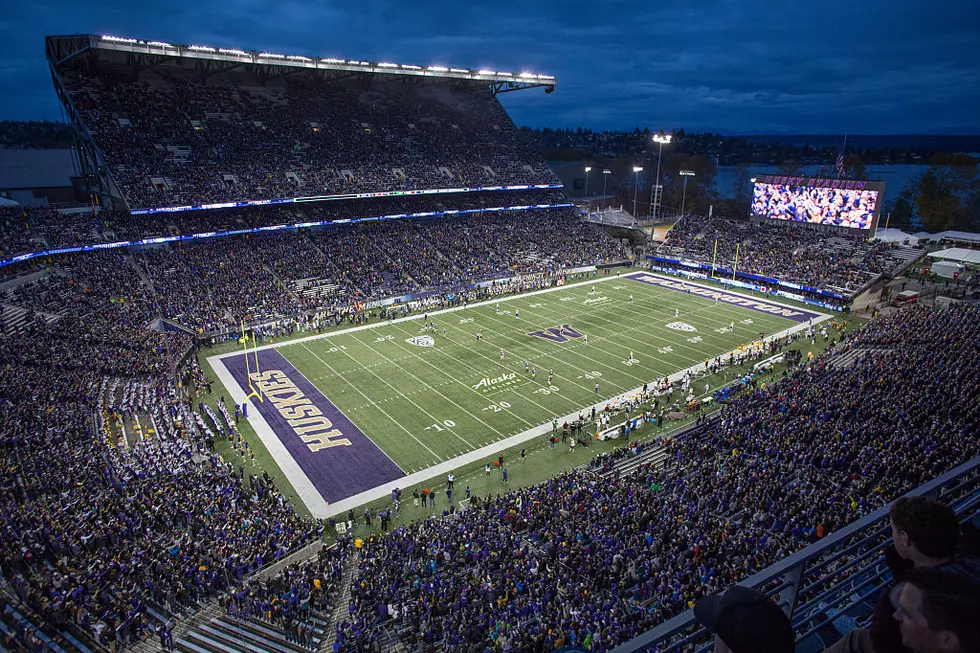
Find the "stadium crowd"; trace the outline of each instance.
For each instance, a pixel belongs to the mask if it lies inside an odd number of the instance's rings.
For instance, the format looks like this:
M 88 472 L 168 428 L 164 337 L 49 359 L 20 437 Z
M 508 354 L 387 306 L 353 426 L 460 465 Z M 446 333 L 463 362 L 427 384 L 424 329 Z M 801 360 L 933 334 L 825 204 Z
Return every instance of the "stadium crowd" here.
M 602 651 L 682 610 L 693 602 L 773 562 L 973 455 L 969 435 L 980 427 L 980 414 L 970 390 L 980 383 L 980 311 L 974 308 L 912 309 L 870 323 L 815 364 L 764 390 L 746 391 L 694 439 L 673 441 L 667 469 L 644 467 L 624 477 L 603 480 L 586 470 L 571 471 L 533 487 L 476 502 L 464 513 L 405 526 L 365 544 L 351 588 L 353 611 L 338 627 L 339 650 L 354 651 L 371 645 L 380 625 L 390 625 L 403 636 L 458 650 L 535 650 L 575 643 Z M 168 380 L 176 373 L 201 388 L 199 368 L 185 362 L 192 345 L 188 335 L 147 330 L 155 295 L 162 311 L 201 324 L 261 308 L 282 310 L 262 293 L 276 290 L 277 275 L 304 278 L 328 266 L 350 267 L 324 244 L 343 242 L 382 270 L 414 270 L 392 257 L 444 255 L 459 275 L 461 262 L 492 251 L 494 265 L 524 266 L 530 288 L 563 259 L 535 259 L 534 230 L 493 215 L 469 223 L 447 256 L 438 221 L 340 228 L 310 237 L 300 232 L 124 253 L 120 250 L 75 255 L 60 262 L 47 290 L 20 290 L 38 310 L 67 312 L 71 319 L 35 323 L 0 342 L 7 373 L 0 380 L 0 460 L 11 472 L 0 484 L 0 564 L 21 598 L 52 623 L 72 625 L 104 643 L 141 637 L 147 605 L 178 611 L 235 586 L 234 610 L 247 615 L 288 596 L 275 611 L 278 626 L 300 629 L 304 597 L 319 595 L 327 579 L 336 584 L 341 562 L 329 556 L 262 585 L 243 583 L 251 571 L 317 536 L 321 526 L 298 518 L 267 477 L 254 477 L 209 453 L 208 441 L 234 430 L 231 417 L 188 407 Z M 548 235 L 588 258 L 612 246 L 587 230 L 576 235 L 549 213 L 535 221 Z M 852 366 L 837 368 L 834 361 L 850 349 L 863 353 Z M 152 290 L 138 282 L 141 272 L 153 283 Z
M 980 380 L 980 311 L 973 307 L 943 310 L 911 309 L 871 323 L 840 347 L 867 350 L 851 367 L 837 368 L 833 363 L 841 348 L 777 384 L 736 399 L 698 438 L 674 441 L 666 469 L 645 466 L 622 478 L 602 480 L 585 470 L 570 471 L 538 485 L 490 498 L 449 519 L 429 518 L 368 543 L 352 585 L 352 617 L 338 627 L 342 651 L 368 648 L 380 625 L 394 626 L 403 636 L 457 651 L 512 650 L 540 651 L 576 644 L 602 652 L 818 539 L 976 454 L 970 435 L 980 429 L 980 413 L 971 391 Z
M 159 306 L 159 314 L 203 334 L 236 327 L 242 322 L 302 321 L 311 313 L 340 313 L 356 302 L 422 292 L 460 290 L 473 283 L 488 279 L 534 274 L 556 275 L 571 267 L 626 259 L 626 250 L 594 225 L 580 221 L 570 209 L 553 209 L 532 214 L 504 212 L 436 218 L 429 221 L 394 220 L 182 242 L 53 258 L 49 274 L 6 292 L 6 302 L 49 315 L 58 315 L 69 308 L 84 314 L 90 302 L 109 296 L 124 300 L 135 292 Z M 147 309 L 145 316 L 148 321 L 155 311 Z M 317 292 L 304 292 L 308 287 L 318 288 Z M 544 241 L 557 249 L 543 248 Z
M 670 230 L 660 256 L 692 260 L 721 268 L 773 278 L 822 290 L 829 289 L 847 296 L 859 290 L 866 284 L 900 265 L 901 261 L 893 255 L 899 246 L 883 242 L 868 242 L 864 231 L 857 236 L 830 235 L 825 231 L 773 220 L 741 220 L 719 217 L 686 216 Z
M 202 83 L 174 68 L 149 69 L 136 79 L 128 69 L 84 65 L 63 67 L 62 78 L 84 122 L 109 160 L 112 173 L 133 208 L 344 193 L 439 188 L 554 183 L 555 178 L 531 144 L 527 143 L 488 88 L 458 88 L 436 85 L 419 86 L 399 78 L 365 87 L 342 79 L 294 78 L 285 84 L 266 83 L 241 69 Z
M 116 252 L 107 252 L 71 260 L 71 289 L 87 295 L 78 302 L 66 295 L 72 315 L 49 324 L 42 321 L 0 340 L 4 374 L 0 376 L 0 463 L 6 471 L 0 483 L 0 562 L 4 577 L 27 605 L 57 627 L 71 626 L 109 647 L 141 637 L 148 604 L 175 610 L 191 606 L 318 535 L 319 525 L 298 518 L 268 478 L 245 478 L 244 470 L 211 455 L 189 408 L 180 401 L 172 376 L 192 347 L 188 335 L 160 332 L 147 329 L 148 300 L 131 285 L 132 271 Z

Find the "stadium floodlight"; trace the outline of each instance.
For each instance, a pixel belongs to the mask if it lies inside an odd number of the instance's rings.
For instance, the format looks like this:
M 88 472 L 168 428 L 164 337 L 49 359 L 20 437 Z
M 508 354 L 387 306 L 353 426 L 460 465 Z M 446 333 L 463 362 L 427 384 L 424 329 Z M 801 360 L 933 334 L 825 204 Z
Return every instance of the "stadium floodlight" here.
M 637 213 L 637 201 L 638 179 L 638 173 L 643 170 L 643 166 L 633 166 L 632 170 L 635 175 L 634 189 L 633 216 L 635 220 Z
M 421 66 L 414 65 L 404 64 L 401 66 L 403 69 L 414 70 L 422 70 Z
M 285 55 L 274 53 L 266 52 L 262 52 L 257 56 L 265 58 L 282 59 L 286 59 Z
M 379 67 L 386 68 L 397 68 L 398 66 L 397 64 L 390 62 L 380 62 L 376 65 Z
M 248 53 L 242 50 L 238 49 L 231 49 L 219 48 L 218 52 L 222 54 L 236 55 L 239 56 L 248 56 Z
M 187 48 L 193 51 L 199 51 L 203 52 L 216 53 L 218 49 L 208 46 L 192 45 Z
M 539 76 L 535 74 L 528 72 L 521 72 L 519 76 L 525 78 L 535 79 Z
M 607 168 L 602 169 L 603 179 L 603 198 L 607 197 L 606 196 L 606 185 L 608 176 L 612 171 Z
M 146 45 L 157 47 L 169 48 L 176 47 L 171 44 L 165 42 L 155 41 L 150 41 Z
M 285 58 L 288 60 L 297 61 L 301 61 L 308 62 L 313 60 L 308 57 L 300 55 L 289 55 Z
M 694 171 L 686 170 L 680 170 L 679 174 L 684 177 L 684 181 L 682 199 L 681 216 L 683 216 L 685 212 L 686 206 L 686 192 L 688 177 L 696 176 L 696 173 Z
M 584 169 L 586 177 L 585 178 L 585 189 L 584 189 L 586 197 L 588 197 L 588 184 L 589 174 L 592 170 L 592 166 L 586 165 Z
M 468 74 L 471 72 L 467 69 L 465 69 L 451 68 L 450 71 L 454 73 L 464 73 Z
M 485 69 L 480 69 L 477 74 L 480 75 L 488 75 L 492 76 L 497 74 L 496 71 Z
M 653 135 L 653 141 L 659 144 L 657 166 L 657 173 L 654 182 L 651 186 L 651 216 L 655 221 L 657 213 L 655 209 L 659 209 L 662 197 L 661 188 L 661 175 L 660 177 L 662 151 L 663 145 L 671 142 L 672 138 L 671 134 L 658 133 Z M 656 207 L 654 204 L 654 194 L 657 193 L 657 198 Z
M 102 40 L 114 42 L 134 44 L 140 42 L 136 39 L 132 39 L 123 37 L 119 37 L 111 35 L 102 35 L 101 38 Z
M 508 72 L 504 72 L 498 71 L 496 74 L 499 76 L 505 76 L 509 77 L 513 76 L 512 73 Z
M 449 68 L 442 66 L 428 66 L 427 70 L 434 72 L 449 72 Z
M 329 57 L 331 58 L 324 58 L 320 60 L 325 63 L 342 64 L 347 63 L 345 59 Z

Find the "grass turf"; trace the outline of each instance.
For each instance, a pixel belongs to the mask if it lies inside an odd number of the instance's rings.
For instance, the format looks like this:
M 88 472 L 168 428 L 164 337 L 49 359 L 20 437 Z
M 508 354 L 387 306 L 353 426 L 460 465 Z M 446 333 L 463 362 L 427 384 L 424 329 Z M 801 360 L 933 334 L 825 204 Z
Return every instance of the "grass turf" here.
M 425 329 L 425 316 L 401 323 L 380 323 L 369 329 L 332 335 L 318 340 L 283 344 L 279 351 L 408 474 L 447 460 L 634 388 L 754 340 L 792 325 L 791 320 L 621 278 L 593 284 L 572 285 L 550 292 L 520 296 L 428 317 L 438 325 L 435 331 Z M 565 324 L 588 337 L 557 343 L 527 334 Z M 429 335 L 435 346 L 423 347 L 410 343 L 409 338 Z M 697 330 L 686 331 L 666 326 L 680 322 Z M 476 333 L 482 329 L 484 338 L 477 342 Z M 526 372 L 526 361 L 537 374 Z

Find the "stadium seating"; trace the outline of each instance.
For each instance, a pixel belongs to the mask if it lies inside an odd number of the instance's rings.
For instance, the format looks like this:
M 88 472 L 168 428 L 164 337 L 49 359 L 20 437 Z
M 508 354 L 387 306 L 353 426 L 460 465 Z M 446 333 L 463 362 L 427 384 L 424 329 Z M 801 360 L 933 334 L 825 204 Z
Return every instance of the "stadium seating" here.
M 531 213 L 503 212 L 457 216 L 421 221 L 397 220 L 195 241 L 130 250 L 122 249 L 56 258 L 49 273 L 8 291 L 3 302 L 13 310 L 27 310 L 47 320 L 72 312 L 82 314 L 109 299 L 129 301 L 138 295 L 147 320 L 159 309 L 160 315 L 200 333 L 219 332 L 244 322 L 301 321 L 313 313 L 336 313 L 356 302 L 435 290 L 463 289 L 469 284 L 488 279 L 542 273 L 556 274 L 565 269 L 626 258 L 625 250 L 593 224 L 580 221 L 570 209 L 558 209 Z M 555 248 L 541 249 L 540 242 L 547 242 Z
M 488 628 L 515 650 L 587 640 L 594 650 L 605 650 L 687 609 L 691 602 L 761 570 L 975 455 L 968 433 L 976 432 L 980 415 L 966 388 L 980 379 L 980 367 L 960 355 L 975 350 L 980 331 L 980 310 L 959 309 L 943 311 L 911 310 L 871 324 L 843 346 L 866 353 L 846 369 L 836 369 L 824 359 L 771 389 L 754 392 L 731 403 L 718 422 L 703 427 L 700 436 L 677 440 L 671 447 L 668 467 L 646 463 L 614 480 L 578 470 L 486 502 L 450 520 L 432 520 L 401 528 L 366 549 L 352 585 L 353 619 L 340 625 L 341 650 L 359 650 L 381 626 L 403 632 L 409 647 L 424 642 L 457 651 L 485 643 Z M 923 390 L 920 378 L 934 379 L 936 385 Z M 953 364 L 955 373 L 937 374 Z M 403 589 L 391 596 L 392 582 Z M 487 579 L 474 587 L 471 578 Z
M 368 86 L 345 79 L 263 80 L 242 70 L 210 78 L 206 84 L 175 68 L 147 68 L 135 79 L 127 68 L 66 66 L 59 71 L 77 110 L 109 163 L 112 174 L 132 208 L 256 199 L 410 189 L 554 183 L 555 178 L 533 147 L 521 135 L 489 89 L 455 90 L 447 85 L 417 85 L 401 78 Z
M 868 242 L 864 233 L 858 236 L 834 235 L 825 231 L 773 220 L 753 221 L 718 217 L 686 216 L 671 229 L 657 256 L 681 259 L 757 275 L 838 293 L 847 299 L 885 274 L 891 274 L 919 255 L 920 250 L 882 242 Z

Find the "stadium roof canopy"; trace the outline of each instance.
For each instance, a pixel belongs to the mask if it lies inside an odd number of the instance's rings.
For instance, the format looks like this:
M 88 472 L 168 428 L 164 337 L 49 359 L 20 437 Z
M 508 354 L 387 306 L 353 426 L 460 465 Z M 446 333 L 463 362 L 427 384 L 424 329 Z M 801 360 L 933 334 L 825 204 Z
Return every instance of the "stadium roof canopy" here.
M 118 56 L 118 63 L 139 67 L 157 65 L 169 57 L 175 62 L 191 62 L 217 73 L 245 66 L 272 69 L 273 75 L 304 70 L 356 74 L 370 74 L 440 80 L 451 80 L 489 86 L 496 93 L 542 87 L 551 93 L 557 81 L 554 76 L 524 71 L 514 72 L 433 65 L 424 66 L 389 62 L 371 62 L 362 60 L 311 56 L 213 47 L 205 45 L 181 45 L 158 41 L 149 41 L 109 35 L 46 36 L 46 55 L 54 69 L 84 53 L 97 52 Z

